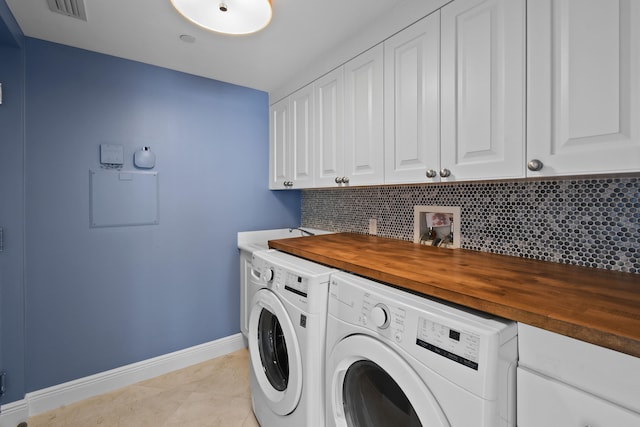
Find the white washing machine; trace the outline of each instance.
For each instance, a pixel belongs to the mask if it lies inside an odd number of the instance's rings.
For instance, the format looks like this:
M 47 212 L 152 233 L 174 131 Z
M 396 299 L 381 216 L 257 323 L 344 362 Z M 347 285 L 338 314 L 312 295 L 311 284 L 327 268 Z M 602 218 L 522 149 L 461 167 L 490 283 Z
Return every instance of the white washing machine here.
M 329 280 L 332 269 L 297 257 L 273 250 L 254 252 L 253 257 L 250 284 L 253 294 L 249 316 L 248 341 L 250 356 L 250 386 L 254 413 L 261 427 L 324 427 L 324 365 L 327 301 Z
M 312 235 L 329 234 L 330 232 L 323 230 L 308 228 L 301 228 L 296 228 L 272 229 L 266 230 L 237 232 L 237 245 L 240 252 L 240 328 L 245 340 L 248 334 L 249 307 L 253 293 L 248 289 L 249 285 L 252 256 L 255 251 L 268 249 L 268 240 L 302 237 Z
M 326 373 L 326 426 L 331 427 L 402 427 L 406 426 L 441 427 L 494 427 L 515 426 L 517 343 L 517 323 L 429 299 L 350 274 L 340 272 L 332 275 L 328 305 Z

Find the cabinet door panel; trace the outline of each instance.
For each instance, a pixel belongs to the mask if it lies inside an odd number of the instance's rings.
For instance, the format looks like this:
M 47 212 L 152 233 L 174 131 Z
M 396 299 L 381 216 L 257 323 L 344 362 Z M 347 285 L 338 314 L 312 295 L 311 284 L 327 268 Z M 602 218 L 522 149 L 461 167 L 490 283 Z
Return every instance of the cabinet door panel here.
M 312 161 L 313 151 L 313 86 L 309 85 L 304 88 L 294 93 L 290 98 L 290 106 L 292 115 L 291 119 L 292 127 L 291 131 L 292 141 L 292 179 L 294 188 L 308 188 L 313 186 L 313 165 Z
M 433 181 L 424 175 L 428 169 L 439 170 L 440 154 L 439 74 L 440 62 L 440 13 L 436 12 L 385 41 L 385 183 L 422 182 Z
M 335 178 L 344 176 L 344 81 L 343 68 L 341 67 L 316 81 L 314 86 L 315 108 L 315 171 L 316 175 L 315 180 L 316 186 L 336 186 Z
M 349 179 L 351 185 L 372 184 L 383 184 L 383 138 L 383 48 L 380 44 L 345 64 L 345 174 Z
M 513 178 L 524 176 L 524 41 L 525 13 L 523 0 L 457 0 L 442 8 L 442 95 L 441 166 L 452 171 L 451 179 Z
M 270 111 L 270 164 L 270 172 L 269 189 L 285 189 L 284 182 L 287 181 L 290 174 L 289 167 L 290 162 L 289 157 L 289 119 L 290 121 L 289 99 L 287 98 L 271 106 Z
M 633 412 L 558 381 L 537 374 L 522 368 L 517 369 L 517 426 L 522 427 L 561 426 L 600 426 L 633 427 L 640 425 L 640 414 Z
M 605 172 L 640 171 L 640 29 L 640 3 L 634 0 L 603 1 L 599 0 L 538 0 L 528 3 L 529 32 L 528 37 L 528 159 L 540 159 L 545 166 L 538 172 L 530 172 L 529 176 Z

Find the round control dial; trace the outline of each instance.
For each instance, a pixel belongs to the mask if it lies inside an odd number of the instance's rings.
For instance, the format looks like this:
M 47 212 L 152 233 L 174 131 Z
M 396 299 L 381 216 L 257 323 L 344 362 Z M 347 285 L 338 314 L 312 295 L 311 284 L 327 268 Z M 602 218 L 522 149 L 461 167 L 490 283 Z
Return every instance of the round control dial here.
M 389 311 L 388 307 L 383 304 L 377 304 L 371 311 L 371 320 L 375 326 L 381 329 L 385 329 L 389 326 L 390 320 Z
M 274 272 L 273 269 L 269 268 L 267 268 L 264 273 L 265 280 L 268 282 L 272 281 L 274 276 Z

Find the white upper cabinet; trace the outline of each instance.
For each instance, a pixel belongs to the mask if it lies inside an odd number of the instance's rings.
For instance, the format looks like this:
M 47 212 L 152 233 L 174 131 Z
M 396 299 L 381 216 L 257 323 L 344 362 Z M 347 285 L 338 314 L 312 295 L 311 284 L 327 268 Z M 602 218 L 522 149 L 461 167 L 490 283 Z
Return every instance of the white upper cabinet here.
M 290 132 L 289 124 L 290 118 L 289 99 L 286 98 L 270 106 L 270 152 L 269 175 L 270 173 L 269 186 L 270 189 L 280 189 L 287 188 L 290 174 L 289 170 L 291 166 L 290 157 Z
M 271 189 L 391 184 L 630 172 L 640 172 L 640 0 L 455 0 L 279 102 L 270 108 L 270 185 Z
M 509 178 L 523 177 L 525 173 L 525 16 L 525 0 L 456 0 L 441 8 L 441 176 L 446 180 Z
M 527 134 L 528 146 L 527 161 L 538 160 L 542 168 L 537 171 L 528 171 L 529 176 L 639 171 L 640 167 L 640 2 L 636 0 L 537 0 L 528 2 L 528 129 Z
M 438 182 L 437 172 L 440 167 L 440 84 L 439 80 L 440 66 L 440 12 L 435 12 L 384 42 L 385 131 L 384 152 L 385 168 L 385 183 Z
M 342 178 L 342 185 L 367 185 L 382 184 L 384 180 L 384 161 L 383 86 L 383 45 L 379 44 L 350 61 L 344 65 L 344 78 L 345 104 L 344 125 L 345 129 L 344 174 Z
M 316 186 L 333 186 L 337 184 L 335 180 L 341 181 L 344 174 L 344 71 L 342 66 L 317 80 L 314 84 L 315 112 L 315 153 L 314 158 L 315 182 Z
M 270 107 L 270 189 L 308 188 L 313 186 L 313 164 L 312 160 L 313 152 L 313 85 L 309 85 Z
M 309 85 L 304 88 L 294 93 L 290 98 L 292 117 L 291 121 L 292 125 L 292 143 L 293 147 L 292 172 L 293 188 L 307 188 L 313 186 L 313 164 L 312 160 L 314 143 L 313 102 L 313 86 Z

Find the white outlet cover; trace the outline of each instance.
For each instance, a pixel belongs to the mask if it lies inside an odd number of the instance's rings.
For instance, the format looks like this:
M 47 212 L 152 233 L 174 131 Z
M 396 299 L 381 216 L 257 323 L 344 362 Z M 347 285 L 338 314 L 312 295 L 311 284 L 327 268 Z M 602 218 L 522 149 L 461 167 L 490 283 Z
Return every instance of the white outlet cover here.
M 124 148 L 122 145 L 110 144 L 100 144 L 100 164 L 118 165 L 122 165 L 124 160 Z

